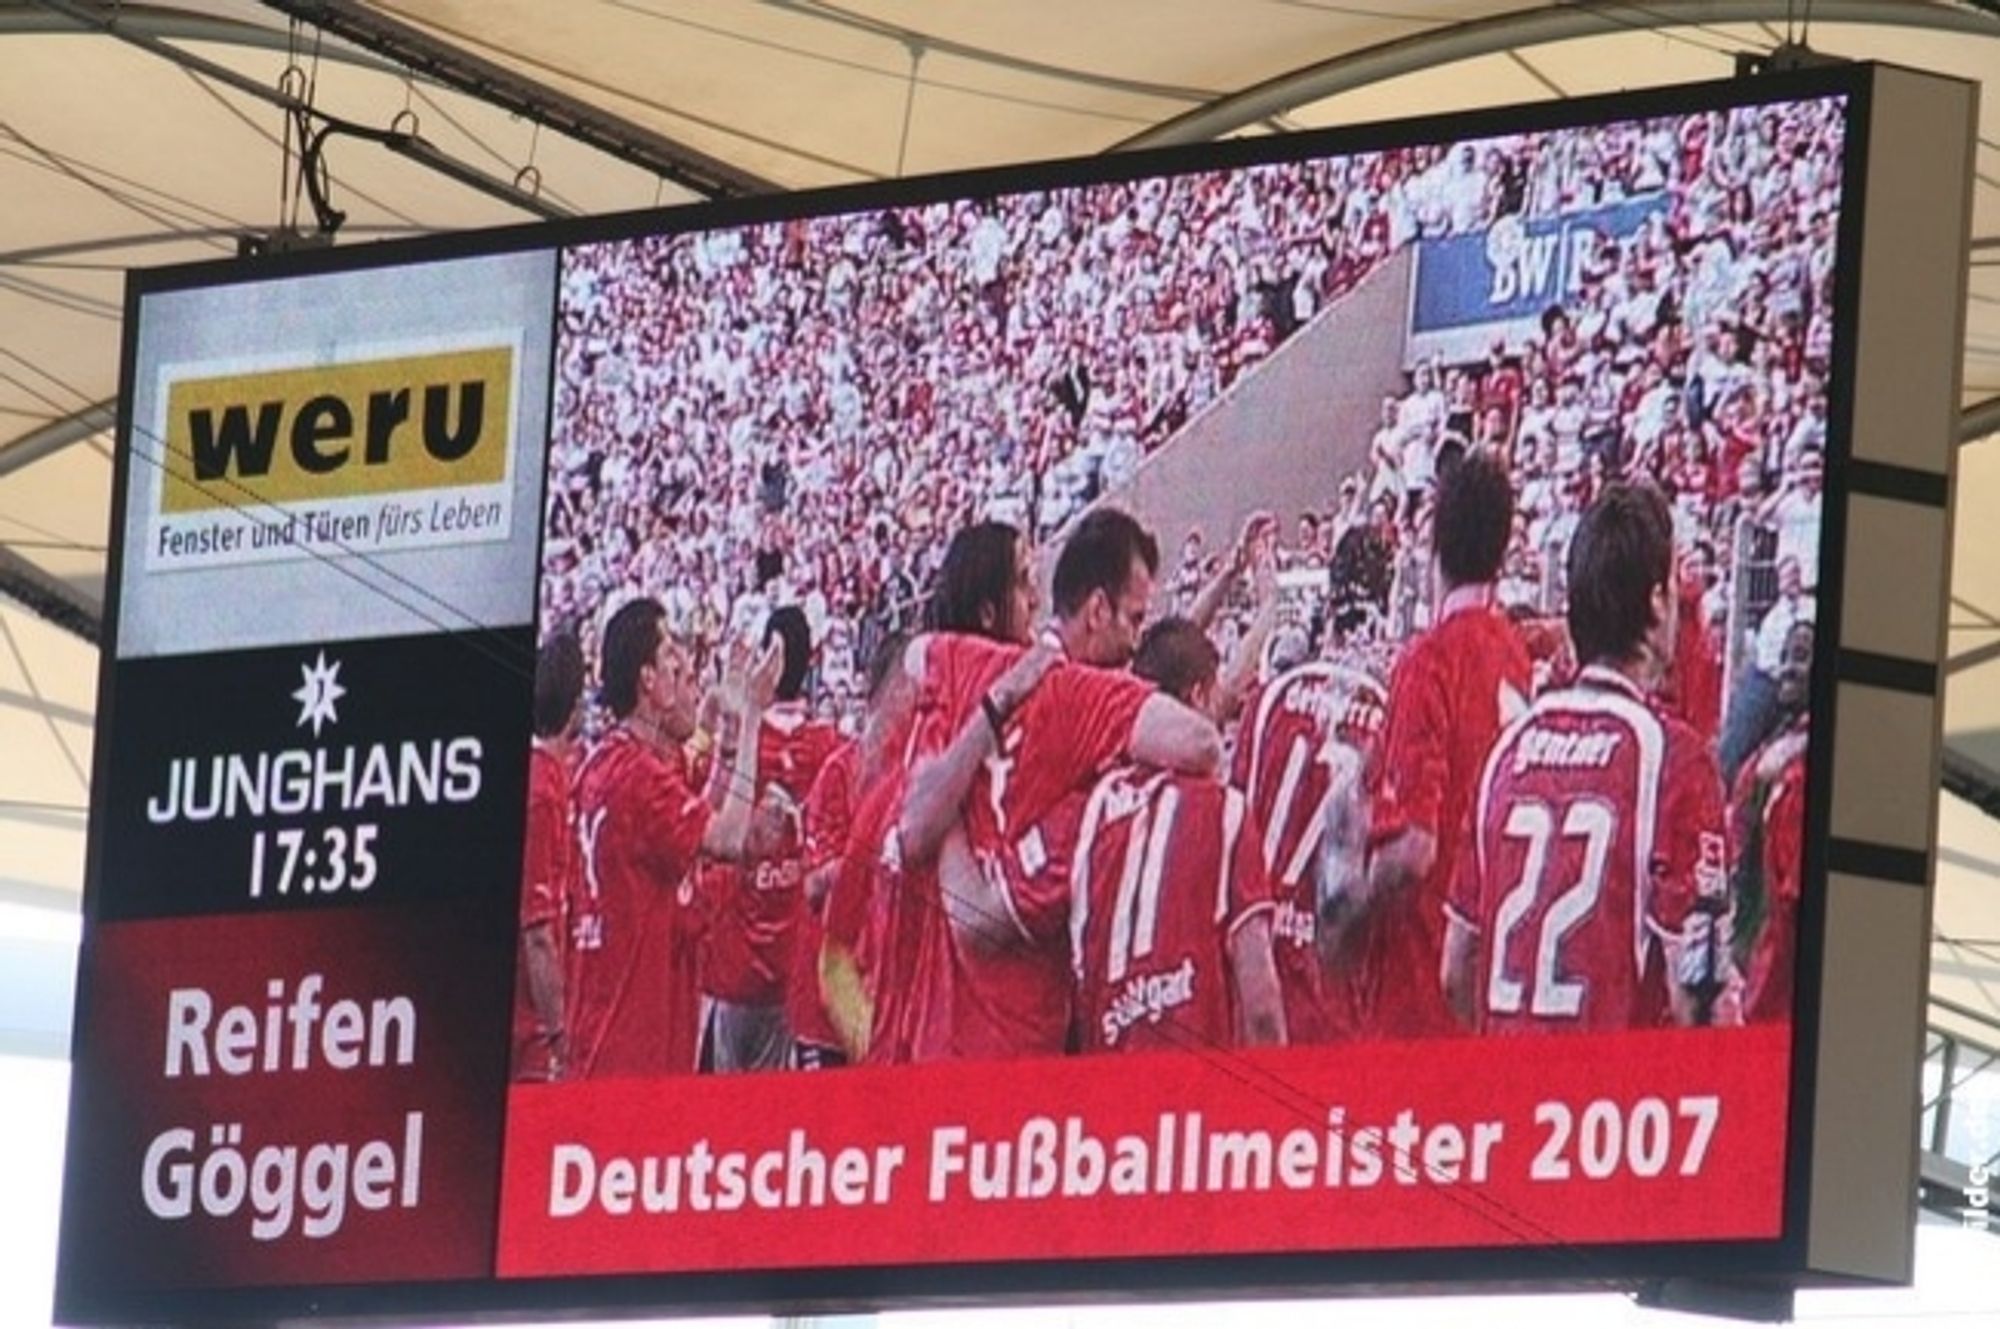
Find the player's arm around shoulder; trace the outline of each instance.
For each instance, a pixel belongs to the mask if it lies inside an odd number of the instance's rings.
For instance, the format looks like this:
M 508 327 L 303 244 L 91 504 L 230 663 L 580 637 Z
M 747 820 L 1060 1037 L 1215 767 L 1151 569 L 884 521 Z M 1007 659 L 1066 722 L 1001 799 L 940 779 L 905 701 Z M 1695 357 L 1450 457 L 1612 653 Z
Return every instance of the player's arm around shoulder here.
M 968 713 L 946 749 L 914 766 L 897 829 L 905 866 L 923 866 L 935 860 L 949 831 L 955 827 L 981 767 L 1002 748 L 1003 726 L 1037 690 L 1045 676 L 1062 661 L 1059 647 L 1042 641 L 1020 654 L 988 687 L 975 707 Z M 931 640 L 921 637 L 911 648 Z

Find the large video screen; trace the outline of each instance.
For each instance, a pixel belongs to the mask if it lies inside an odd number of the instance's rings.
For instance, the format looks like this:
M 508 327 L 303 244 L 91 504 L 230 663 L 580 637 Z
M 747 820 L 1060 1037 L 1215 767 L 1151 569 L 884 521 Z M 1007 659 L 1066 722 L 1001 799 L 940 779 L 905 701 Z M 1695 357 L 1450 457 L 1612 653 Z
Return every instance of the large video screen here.
M 105 664 L 62 1276 L 66 1313 L 97 1320 L 153 1305 L 388 1310 L 550 1305 L 752 1303 L 1046 1287 L 1137 1292 L 1129 1260 L 1182 1259 L 1188 1286 L 1617 1276 L 1697 1251 L 1782 1252 L 1797 1178 L 1795 1063 L 1816 729 L 1815 622 L 1840 566 L 1822 549 L 1856 190 L 1851 78 L 1659 95 L 506 234 L 483 246 L 351 253 L 256 281 L 208 270 L 138 283 L 124 409 L 115 644 Z

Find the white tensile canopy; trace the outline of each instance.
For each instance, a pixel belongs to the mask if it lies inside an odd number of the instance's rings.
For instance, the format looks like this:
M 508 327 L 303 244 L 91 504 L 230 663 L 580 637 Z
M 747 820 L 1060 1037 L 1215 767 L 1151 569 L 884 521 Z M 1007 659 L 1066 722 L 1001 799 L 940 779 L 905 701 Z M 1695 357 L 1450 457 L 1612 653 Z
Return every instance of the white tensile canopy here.
M 79 0 L 0 1 L 0 592 L 0 904 L 73 909 L 81 883 L 107 530 L 124 270 L 220 257 L 294 214 L 311 230 L 311 203 L 282 195 L 287 118 L 275 98 L 308 87 L 315 107 L 372 130 L 414 127 L 447 171 L 357 136 L 334 137 L 325 149 L 331 203 L 346 214 L 339 243 L 691 201 L 705 194 L 777 190 L 1114 150 L 1125 143 L 1189 142 L 1729 76 L 1739 53 L 1769 53 L 1809 11 L 1811 49 L 2000 83 L 2000 3 L 1977 0 L 1650 0 L 1646 3 L 1535 3 L 1530 0 L 1013 0 L 1005 5 L 906 0 L 290 0 L 124 4 Z M 2000 771 L 2000 544 L 1984 515 L 1999 508 L 2000 408 L 2000 86 L 1985 99 L 1963 372 L 1964 415 L 1947 716 L 1954 784 Z M 1932 991 L 1941 1000 L 2000 1019 L 2000 822 L 1945 793 Z

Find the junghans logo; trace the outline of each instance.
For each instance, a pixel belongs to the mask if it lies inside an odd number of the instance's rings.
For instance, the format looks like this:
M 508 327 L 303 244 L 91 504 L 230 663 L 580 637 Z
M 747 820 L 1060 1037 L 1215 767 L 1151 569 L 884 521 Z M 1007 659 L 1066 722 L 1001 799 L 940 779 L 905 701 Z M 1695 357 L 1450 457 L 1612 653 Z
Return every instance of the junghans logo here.
M 146 802 L 146 820 L 156 825 L 466 803 L 478 798 L 482 785 L 483 744 L 477 736 L 437 737 L 357 744 L 317 743 L 321 729 L 339 724 L 338 704 L 351 692 L 340 680 L 341 662 L 320 651 L 312 659 L 300 661 L 299 687 L 288 694 L 297 729 L 311 728 L 314 745 L 257 751 L 178 756 L 169 759 L 163 788 Z

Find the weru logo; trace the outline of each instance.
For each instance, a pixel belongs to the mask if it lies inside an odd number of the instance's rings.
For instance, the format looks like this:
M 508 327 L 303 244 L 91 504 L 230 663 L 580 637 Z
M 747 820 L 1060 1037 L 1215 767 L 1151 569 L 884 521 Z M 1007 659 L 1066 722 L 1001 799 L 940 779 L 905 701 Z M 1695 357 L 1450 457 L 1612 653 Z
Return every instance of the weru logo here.
M 284 370 L 184 379 L 168 388 L 167 476 L 160 511 L 179 515 L 261 501 L 274 504 L 496 483 L 506 477 L 516 352 L 502 345 Z

